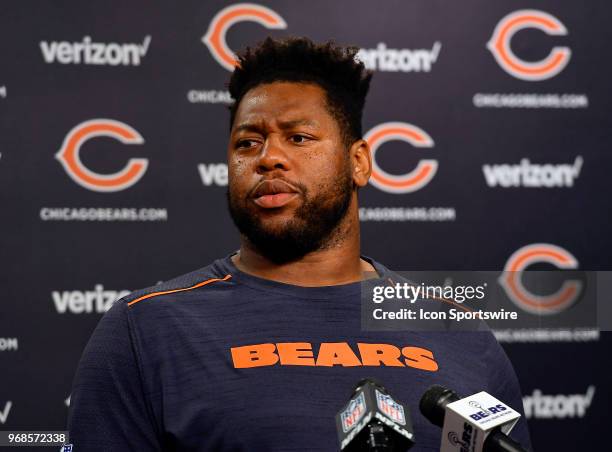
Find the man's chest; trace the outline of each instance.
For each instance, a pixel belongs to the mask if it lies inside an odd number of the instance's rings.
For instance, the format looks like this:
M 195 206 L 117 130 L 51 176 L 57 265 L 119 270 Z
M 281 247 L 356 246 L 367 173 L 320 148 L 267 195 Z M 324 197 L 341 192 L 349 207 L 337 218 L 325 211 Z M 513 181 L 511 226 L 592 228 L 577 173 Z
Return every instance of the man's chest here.
M 325 451 L 339 450 L 334 416 L 349 399 L 356 383 L 363 378 L 374 378 L 383 383 L 391 394 L 409 408 L 417 440 L 414 450 L 436 450 L 440 440 L 440 431 L 421 416 L 418 410 L 419 398 L 431 384 L 442 384 L 464 392 L 485 383 L 478 381 L 478 372 L 464 371 L 472 377 L 469 386 L 456 380 L 458 360 L 445 359 L 449 356 L 434 343 L 423 343 L 410 338 L 367 336 L 353 337 L 328 335 L 322 342 L 318 335 L 282 335 L 261 331 L 247 339 L 238 334 L 216 335 L 206 338 L 177 340 L 156 363 L 149 382 L 150 398 L 156 418 L 169 444 L 176 450 L 260 450 L 273 451 L 286 450 Z

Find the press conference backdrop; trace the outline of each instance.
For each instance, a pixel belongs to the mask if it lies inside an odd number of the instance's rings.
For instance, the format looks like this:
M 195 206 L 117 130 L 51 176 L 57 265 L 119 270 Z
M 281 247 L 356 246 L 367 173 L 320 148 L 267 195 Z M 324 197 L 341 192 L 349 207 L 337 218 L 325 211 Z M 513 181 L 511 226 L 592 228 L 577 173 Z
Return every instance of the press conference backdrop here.
M 373 151 L 374 171 L 370 185 L 360 192 L 363 251 L 395 270 L 501 270 L 517 260 L 552 269 L 610 270 L 610 189 L 611 147 L 610 2 L 512 1 L 323 1 L 297 2 L 273 0 L 262 3 L 227 3 L 216 1 L 146 2 L 12 2 L 2 5 L 0 33 L 0 167 L 2 300 L 0 306 L 0 430 L 64 429 L 75 367 L 89 335 L 112 301 L 129 292 L 198 268 L 238 248 L 238 238 L 226 209 L 228 116 L 226 83 L 232 67 L 233 51 L 267 37 L 295 35 L 359 46 L 361 59 L 375 72 L 362 123 Z M 610 336 L 595 330 L 536 331 L 496 332 L 519 374 L 535 450 L 593 450 L 605 442 L 603 427 L 610 400 Z

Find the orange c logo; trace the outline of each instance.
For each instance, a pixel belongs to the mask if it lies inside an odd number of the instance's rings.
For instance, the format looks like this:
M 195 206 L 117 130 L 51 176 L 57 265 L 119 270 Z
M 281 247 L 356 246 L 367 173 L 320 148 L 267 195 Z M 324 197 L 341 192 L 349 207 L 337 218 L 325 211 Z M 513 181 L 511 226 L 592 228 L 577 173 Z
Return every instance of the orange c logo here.
M 523 29 L 530 28 L 538 29 L 550 35 L 567 35 L 567 29 L 557 18 L 545 12 L 537 10 L 526 9 L 513 12 L 504 17 L 497 25 L 490 40 L 487 44 L 487 48 L 491 51 L 499 65 L 508 73 L 517 78 L 528 81 L 536 81 L 545 80 L 553 77 L 562 71 L 568 63 L 571 55 L 571 50 L 566 47 L 554 47 L 546 58 L 537 62 L 529 62 L 522 60 L 515 55 L 511 48 L 511 40 L 515 33 Z
M 100 192 L 114 192 L 123 190 L 135 184 L 144 174 L 148 165 L 148 160 L 139 158 L 129 160 L 126 166 L 118 172 L 110 174 L 101 174 L 93 172 L 84 166 L 79 157 L 81 146 L 88 140 L 95 137 L 104 136 L 113 138 L 125 144 L 144 144 L 144 139 L 135 129 L 124 123 L 109 119 L 94 119 L 77 124 L 65 137 L 61 148 L 55 156 L 60 162 L 70 177 L 77 183 L 87 189 Z
M 376 152 L 380 146 L 389 141 L 398 140 L 406 142 L 418 148 L 431 148 L 434 144 L 433 139 L 423 130 L 411 124 L 402 122 L 387 122 L 374 127 L 365 134 L 364 138 L 369 144 L 371 148 L 373 166 L 370 181 L 374 186 L 386 192 L 398 194 L 409 193 L 419 190 L 429 183 L 436 173 L 438 166 L 438 161 L 428 159 L 420 160 L 416 168 L 406 174 L 398 176 L 392 175 L 381 169 L 375 159 Z
M 202 40 L 209 49 L 212 55 L 221 66 L 230 71 L 233 71 L 237 61 L 237 57 L 228 46 L 226 40 L 226 34 L 229 28 L 237 22 L 246 21 L 250 21 L 255 22 L 269 29 L 285 29 L 287 25 L 283 18 L 274 11 L 266 7 L 260 5 L 249 3 L 241 3 L 225 7 L 215 15 L 211 22 L 207 31 Z
M 551 244 L 538 243 L 525 246 L 514 252 L 508 260 L 504 268 L 504 273 L 500 279 L 500 283 L 508 296 L 516 305 L 528 312 L 536 314 L 556 314 L 566 309 L 576 301 L 581 292 L 582 284 L 579 280 L 571 280 L 565 281 L 560 289 L 553 294 L 544 296 L 534 294 L 524 287 L 521 281 L 521 274 L 531 264 L 543 262 L 549 263 L 561 269 L 578 269 L 578 262 L 574 256 L 565 249 Z

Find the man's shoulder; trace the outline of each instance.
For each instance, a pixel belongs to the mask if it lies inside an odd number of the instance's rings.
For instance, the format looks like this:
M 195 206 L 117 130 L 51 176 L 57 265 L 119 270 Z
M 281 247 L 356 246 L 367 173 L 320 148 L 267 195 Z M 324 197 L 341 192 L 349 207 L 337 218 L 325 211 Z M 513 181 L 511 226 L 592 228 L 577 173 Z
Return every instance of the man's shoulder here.
M 173 301 L 178 299 L 185 294 L 192 292 L 210 285 L 216 285 L 230 280 L 232 276 L 224 264 L 227 257 L 218 259 L 205 266 L 195 270 L 158 283 L 154 285 L 133 291 L 114 303 L 124 305 L 130 309 L 137 305 L 141 305 L 153 299 L 166 301 Z
M 470 313 L 477 309 L 473 306 L 449 296 L 444 292 L 445 282 L 434 283 L 429 280 L 433 277 L 440 278 L 439 272 L 411 271 L 396 271 L 371 258 L 367 258 L 377 271 L 379 277 L 371 280 L 370 284 L 387 286 L 404 289 L 411 295 L 410 307 L 422 311 L 443 313 L 443 317 L 429 317 L 433 319 L 446 319 L 444 320 L 427 320 L 412 325 L 415 331 L 438 333 L 443 332 L 447 339 L 451 337 L 447 334 L 459 333 L 452 338 L 461 344 L 469 343 L 481 348 L 487 344 L 499 346 L 496 338 L 488 324 L 483 320 L 476 318 L 469 320 L 456 321 L 458 313 Z
M 432 283 L 427 283 L 423 280 L 423 276 L 429 273 L 432 274 L 436 272 L 412 271 L 395 271 L 390 269 L 379 262 L 373 261 L 376 262 L 375 267 L 381 276 L 382 284 L 394 287 L 398 286 L 402 288 L 408 287 L 414 289 L 411 293 L 414 298 L 414 304 L 422 309 L 439 311 L 442 310 L 446 311 L 450 309 L 471 310 L 465 304 L 443 294 L 442 291 L 442 286 L 438 286 Z M 425 290 L 426 286 L 440 288 L 440 290 Z

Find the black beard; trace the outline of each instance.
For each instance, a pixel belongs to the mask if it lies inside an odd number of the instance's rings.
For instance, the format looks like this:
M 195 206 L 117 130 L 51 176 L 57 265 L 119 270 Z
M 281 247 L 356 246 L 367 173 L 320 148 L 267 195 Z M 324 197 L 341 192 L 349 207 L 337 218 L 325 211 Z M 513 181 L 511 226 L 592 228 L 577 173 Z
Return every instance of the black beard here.
M 296 186 L 302 190 L 300 196 L 304 196 L 305 202 L 295 210 L 294 218 L 275 230 L 267 229 L 262 223 L 256 212 L 256 208 L 249 204 L 253 201 L 245 199 L 236 199 L 232 196 L 230 187 L 226 193 L 229 211 L 232 219 L 241 234 L 245 236 L 258 252 L 274 263 L 281 264 L 297 260 L 309 253 L 323 248 L 342 219 L 346 216 L 351 200 L 353 184 L 348 167 L 329 189 L 313 198 L 309 199 L 307 189 L 301 185 Z

